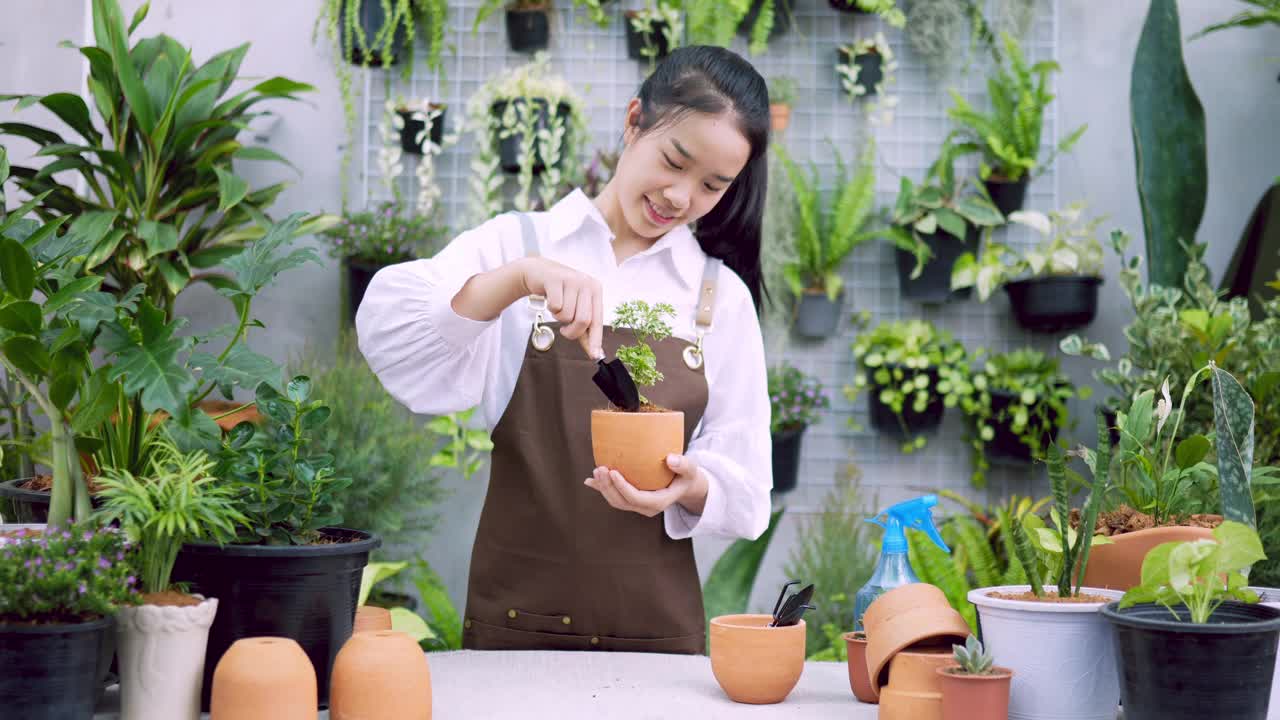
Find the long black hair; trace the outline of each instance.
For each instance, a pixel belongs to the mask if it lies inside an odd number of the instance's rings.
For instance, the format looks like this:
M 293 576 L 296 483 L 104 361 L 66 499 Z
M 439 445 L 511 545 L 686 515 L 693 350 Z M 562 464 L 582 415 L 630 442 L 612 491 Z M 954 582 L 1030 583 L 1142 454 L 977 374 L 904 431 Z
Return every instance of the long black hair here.
M 697 221 L 693 232 L 705 254 L 721 259 L 740 276 L 749 289 L 758 312 L 767 293 L 761 271 L 762 226 L 767 184 L 767 151 L 770 129 L 769 97 L 765 80 L 747 60 L 727 49 L 713 46 L 689 46 L 677 49 L 660 62 L 642 85 L 638 94 L 641 106 L 639 130 L 644 133 L 658 126 L 678 121 L 685 113 L 696 112 L 715 115 L 731 110 L 738 127 L 750 144 L 750 156 L 745 166 L 712 210 Z

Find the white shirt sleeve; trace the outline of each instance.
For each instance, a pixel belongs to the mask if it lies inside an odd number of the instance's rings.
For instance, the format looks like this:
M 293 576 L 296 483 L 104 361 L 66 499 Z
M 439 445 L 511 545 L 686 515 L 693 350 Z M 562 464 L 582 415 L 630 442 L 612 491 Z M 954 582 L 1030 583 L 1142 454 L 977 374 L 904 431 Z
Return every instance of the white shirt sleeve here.
M 459 315 L 452 309 L 452 299 L 472 276 L 502 266 L 511 256 L 503 238 L 520 237 L 513 217 L 499 216 L 458 236 L 434 257 L 384 267 L 373 276 L 356 314 L 358 347 L 385 388 L 398 401 L 418 414 L 443 414 L 465 410 L 481 403 L 490 366 L 496 362 L 500 340 L 496 321 L 477 321 Z
M 717 308 L 713 328 L 704 341 L 709 398 L 699 432 L 691 441 L 685 456 L 695 461 L 708 478 L 708 493 L 702 515 L 691 514 L 677 502 L 663 513 L 667 533 L 673 540 L 702 535 L 757 539 L 766 529 L 770 518 L 772 478 L 770 423 L 771 413 L 763 342 L 759 323 L 747 288 L 733 271 L 726 267 L 721 270 L 719 283 L 722 306 Z

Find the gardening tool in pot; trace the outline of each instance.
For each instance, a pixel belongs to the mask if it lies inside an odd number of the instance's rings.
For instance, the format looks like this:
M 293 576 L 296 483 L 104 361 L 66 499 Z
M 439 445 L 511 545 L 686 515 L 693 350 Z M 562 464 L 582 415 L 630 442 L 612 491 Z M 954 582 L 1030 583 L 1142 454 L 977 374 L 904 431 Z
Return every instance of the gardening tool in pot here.
M 640 408 L 639 392 L 630 373 L 622 361 L 615 357 L 612 361 L 607 361 L 602 357 L 596 358 L 597 369 L 593 377 L 595 383 L 614 406 L 633 412 Z
M 807 609 L 815 609 L 807 603 L 812 597 L 814 590 L 814 584 L 806 586 L 784 601 L 787 590 L 791 585 L 798 584 L 800 581 L 791 581 L 784 585 L 775 606 L 770 627 L 784 627 L 798 624 L 799 620 Z

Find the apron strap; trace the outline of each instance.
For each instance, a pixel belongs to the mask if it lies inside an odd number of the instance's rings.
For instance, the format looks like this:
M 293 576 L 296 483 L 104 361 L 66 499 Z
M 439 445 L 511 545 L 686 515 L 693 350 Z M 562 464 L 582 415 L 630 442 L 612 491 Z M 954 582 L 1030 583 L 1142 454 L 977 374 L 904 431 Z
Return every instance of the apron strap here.
M 516 215 L 520 222 L 521 226 L 523 247 L 526 257 L 538 257 L 540 254 L 536 232 L 532 221 L 527 213 L 517 212 L 511 213 Z
M 696 370 L 703 365 L 703 340 L 705 335 L 711 331 L 719 272 L 723 262 L 720 258 L 708 257 L 704 265 L 703 275 L 695 305 L 695 345 L 685 348 L 682 359 L 690 369 Z
M 540 351 L 547 351 L 555 340 L 555 334 L 551 329 L 543 324 L 547 306 L 545 296 L 535 294 L 527 297 L 530 307 L 534 310 L 535 316 L 530 337 L 530 341 L 534 348 Z M 522 243 L 526 257 L 536 257 L 540 255 L 536 230 L 530 217 L 525 213 L 512 211 L 521 224 Z

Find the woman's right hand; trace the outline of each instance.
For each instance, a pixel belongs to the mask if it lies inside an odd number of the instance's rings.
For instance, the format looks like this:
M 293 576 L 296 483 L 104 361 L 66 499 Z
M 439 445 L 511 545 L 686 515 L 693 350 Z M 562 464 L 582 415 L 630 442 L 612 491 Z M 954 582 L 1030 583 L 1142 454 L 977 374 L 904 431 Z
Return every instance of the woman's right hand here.
M 548 311 L 562 324 L 560 331 L 563 336 L 571 340 L 578 340 L 591 359 L 603 358 L 602 341 L 604 319 L 602 286 L 596 278 L 544 257 L 526 257 L 518 261 L 521 279 L 526 295 L 540 295 L 545 297 Z

